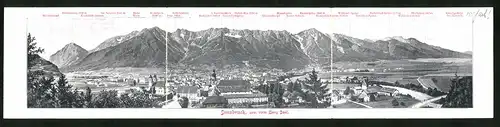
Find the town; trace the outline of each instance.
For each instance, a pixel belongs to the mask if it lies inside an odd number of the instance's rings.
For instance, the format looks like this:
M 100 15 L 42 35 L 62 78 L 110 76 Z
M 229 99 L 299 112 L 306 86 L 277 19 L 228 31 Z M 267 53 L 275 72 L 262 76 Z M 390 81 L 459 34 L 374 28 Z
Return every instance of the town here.
M 338 72 L 350 72 L 363 73 L 377 71 L 374 69 L 357 69 L 347 68 L 345 69 L 312 68 L 284 72 L 278 69 L 268 69 L 245 65 L 228 65 L 221 69 L 206 65 L 188 67 L 190 66 L 179 65 L 168 67 L 167 77 L 165 87 L 156 84 L 157 94 L 164 95 L 168 98 L 163 108 L 181 108 L 178 100 L 185 101 L 180 98 L 187 99 L 188 104 L 186 108 L 410 108 L 414 107 L 421 108 L 440 108 L 439 100 L 445 96 L 449 89 L 451 76 L 444 77 L 439 78 L 430 76 L 403 76 L 399 75 L 387 76 L 374 75 L 370 76 L 359 74 L 348 75 L 342 74 L 337 75 Z M 311 80 L 311 73 L 315 73 L 321 90 L 306 89 L 312 84 L 305 80 Z M 312 102 L 308 95 L 312 93 L 316 93 L 324 90 L 322 94 L 326 96 L 320 98 L 316 97 L 317 102 Z M 391 70 L 404 70 L 404 68 L 398 67 Z M 382 69 L 381 72 L 385 72 L 392 69 Z M 326 76 L 317 76 L 326 74 Z

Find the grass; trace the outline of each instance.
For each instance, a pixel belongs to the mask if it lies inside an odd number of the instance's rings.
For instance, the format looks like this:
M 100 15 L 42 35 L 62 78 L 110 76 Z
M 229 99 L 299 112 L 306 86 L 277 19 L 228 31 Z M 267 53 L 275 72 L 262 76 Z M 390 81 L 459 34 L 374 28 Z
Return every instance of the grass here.
M 367 102 L 362 103 L 365 104 L 374 108 L 405 108 L 417 103 L 420 102 L 420 101 L 413 98 L 407 97 L 406 96 L 394 97 L 380 95 L 375 101 Z M 399 106 L 393 106 L 392 104 L 392 100 L 395 99 L 399 102 L 398 103 L 404 102 L 405 106 L 397 105 Z
M 367 108 L 361 105 L 356 104 L 351 102 L 346 102 L 346 103 L 335 105 L 336 108 Z
M 455 78 L 452 76 L 425 76 L 425 78 L 433 78 L 437 80 L 438 81 L 434 83 L 440 90 L 444 92 L 448 92 L 451 88 L 451 83 L 452 85 L 451 79 Z
M 360 84 L 354 84 L 340 83 L 336 84 L 338 83 L 333 83 L 335 84 L 326 84 L 329 86 L 326 88 L 332 88 L 332 85 L 334 89 L 343 89 L 341 90 L 346 89 L 347 85 L 348 86 L 351 88 L 358 86 L 360 86 Z

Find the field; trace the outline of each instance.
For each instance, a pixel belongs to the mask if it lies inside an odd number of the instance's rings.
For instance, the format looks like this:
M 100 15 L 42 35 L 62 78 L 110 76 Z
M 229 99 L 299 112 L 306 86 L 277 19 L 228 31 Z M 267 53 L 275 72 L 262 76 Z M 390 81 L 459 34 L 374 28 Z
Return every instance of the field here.
M 376 108 L 405 108 L 417 103 L 421 101 L 419 101 L 413 98 L 404 96 L 397 97 L 396 100 L 400 103 L 402 102 L 406 105 L 402 106 L 400 105 L 396 106 L 393 106 L 392 103 L 392 99 L 393 101 L 394 97 L 387 96 L 383 96 L 381 95 L 374 101 L 362 103 L 371 107 Z
M 351 102 L 346 102 L 346 103 L 335 105 L 335 108 L 367 108 L 361 105 L 356 104 Z
M 360 84 L 346 84 L 342 83 L 336 84 L 337 83 L 333 84 L 328 84 L 328 87 L 326 88 L 332 89 L 330 88 L 337 89 L 342 89 L 342 90 L 347 88 L 349 86 L 351 88 L 358 86 L 360 86 Z
M 111 81 L 108 79 L 112 78 L 123 79 L 127 78 L 128 79 L 144 78 L 150 75 L 157 75 L 158 78 L 165 77 L 165 69 L 157 68 L 132 68 L 128 67 L 126 68 L 114 68 L 98 70 L 90 71 L 81 71 L 65 73 L 67 77 L 69 84 L 73 85 L 73 87 L 80 90 L 85 90 L 88 86 L 93 92 L 97 92 L 103 90 L 108 90 L 115 89 L 113 90 L 123 91 L 129 89 L 136 87 L 131 87 L 132 83 L 121 81 L 123 82 Z M 108 85 L 104 87 L 98 87 L 93 84 L 87 84 L 87 82 L 94 82 L 97 81 Z M 145 83 L 138 83 L 137 86 L 146 86 L 147 82 Z M 141 79 L 144 80 L 146 79 Z
M 377 73 L 386 72 L 381 74 L 391 74 L 388 72 L 393 72 L 392 74 L 420 74 L 420 72 L 423 72 L 431 74 L 448 73 L 459 71 L 457 72 L 462 73 L 472 73 L 472 59 L 452 58 L 438 58 L 436 59 L 427 59 L 405 60 L 383 60 L 372 62 L 337 62 L 333 64 L 335 67 L 343 69 L 356 69 L 354 68 L 364 69 L 373 68 Z M 342 72 L 337 74 L 342 75 Z M 358 74 L 363 74 L 362 72 Z
M 448 92 L 451 88 L 451 79 L 455 78 L 451 76 L 423 76 L 425 77 L 421 77 L 424 78 L 434 79 L 438 82 L 434 82 L 434 83 L 439 89 L 440 90 L 444 92 Z
M 374 71 L 368 72 L 331 72 L 332 75 L 336 77 L 343 76 L 365 76 L 369 77 L 373 80 L 391 83 L 399 82 L 401 84 L 406 84 L 411 83 L 416 84 L 420 84 L 417 80 L 417 78 L 434 78 L 437 80 L 436 85 L 439 89 L 445 92 L 449 91 L 451 82 L 449 80 L 456 74 L 459 76 L 472 76 L 472 59 L 468 58 L 432 58 L 428 59 L 400 60 L 383 60 L 372 62 L 338 62 L 334 63 L 334 66 L 340 69 L 371 69 Z

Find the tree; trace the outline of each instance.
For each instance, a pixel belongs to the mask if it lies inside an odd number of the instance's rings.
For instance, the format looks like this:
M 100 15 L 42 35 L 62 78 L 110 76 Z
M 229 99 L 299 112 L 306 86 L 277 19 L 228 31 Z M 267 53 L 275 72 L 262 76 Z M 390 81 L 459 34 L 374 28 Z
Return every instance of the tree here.
M 330 90 L 327 87 L 327 85 L 323 85 L 321 82 L 320 78 L 318 77 L 317 72 L 313 69 L 312 73 L 310 75 L 309 73 L 309 78 L 306 79 L 304 83 L 305 83 L 304 87 L 308 90 L 303 93 L 305 93 L 305 97 L 304 95 L 306 101 L 311 103 L 310 107 L 315 108 L 325 108 L 322 106 L 320 106 L 320 103 L 324 103 L 322 101 L 326 100 L 325 98 L 330 96 L 331 93 L 327 92 Z
M 300 83 L 296 82 L 289 82 L 287 86 L 287 91 L 292 92 L 297 91 L 301 91 L 302 90 L 301 85 Z
M 162 98 L 160 97 L 154 97 L 150 98 L 149 94 L 145 92 L 141 91 L 138 91 L 134 89 L 129 89 L 130 93 L 126 94 L 122 94 L 120 97 L 121 103 L 122 105 L 119 107 L 130 108 L 150 108 L 158 106 L 162 100 Z
M 399 102 L 395 99 L 393 99 L 392 102 L 392 106 L 399 106 Z
M 346 89 L 343 94 L 345 95 L 349 95 L 351 90 L 349 86 L 347 86 Z
M 283 104 L 284 102 L 283 97 L 283 93 L 284 95 L 285 89 L 278 83 L 274 83 L 276 84 L 264 85 L 260 85 L 260 90 L 264 91 L 265 94 L 268 95 L 268 101 L 274 103 L 276 108 L 280 108 Z
M 472 108 L 472 76 L 460 77 L 456 76 L 452 81 L 451 88 L 446 97 L 444 100 L 443 105 L 442 107 L 447 108 Z
M 33 63 L 37 57 L 39 53 L 43 53 L 44 51 L 45 50 L 40 47 L 37 47 L 37 42 L 35 42 L 35 37 L 32 37 L 30 33 L 28 33 L 27 40 L 28 48 L 27 46 L 28 56 L 28 68 L 30 68 L 36 63 Z
M 92 100 L 92 106 L 90 107 L 97 108 L 120 108 L 122 107 L 122 103 L 119 97 L 118 96 L 118 92 L 115 90 L 110 90 L 108 91 L 104 90 L 97 93 L 97 94 Z
M 87 87 L 85 96 L 84 97 L 85 104 L 86 106 L 93 105 L 91 104 L 92 100 L 92 93 L 91 95 L 92 89 L 91 91 L 90 87 Z
M 61 75 L 58 80 L 57 82 L 57 86 L 53 86 L 52 88 L 55 96 L 56 102 L 58 102 L 58 107 L 67 108 L 80 107 L 79 103 L 81 103 L 82 102 L 78 102 L 80 97 L 76 89 L 73 91 L 71 91 L 72 85 L 69 85 L 65 76 L 66 75 Z
M 37 63 L 33 63 L 37 57 L 38 53 L 43 53 L 43 49 L 40 48 L 36 46 L 35 37 L 32 37 L 30 33 L 29 33 L 27 37 L 27 43 L 28 47 L 27 51 L 27 59 L 28 57 L 27 66 L 28 71 L 27 78 L 27 91 L 28 101 L 27 103 L 29 108 L 34 108 L 51 107 L 49 103 L 52 103 L 46 98 L 50 98 L 50 94 L 48 94 L 50 87 L 52 85 L 53 77 L 51 80 L 50 78 L 46 79 L 46 78 L 42 76 L 44 72 L 40 70 L 36 71 L 32 71 L 29 69 Z
M 182 108 L 188 108 L 189 103 L 189 99 L 186 97 L 181 97 L 180 101 L 181 100 L 180 102 L 179 102 Z
M 28 84 L 32 85 L 28 87 L 28 107 L 31 108 L 53 108 L 57 107 L 57 103 L 52 99 L 56 96 L 54 96 L 55 91 L 53 91 L 52 87 L 54 84 L 54 78 L 52 77 L 43 77 L 38 80 L 28 80 Z
M 397 80 L 394 84 L 397 86 L 401 85 L 400 84 Z

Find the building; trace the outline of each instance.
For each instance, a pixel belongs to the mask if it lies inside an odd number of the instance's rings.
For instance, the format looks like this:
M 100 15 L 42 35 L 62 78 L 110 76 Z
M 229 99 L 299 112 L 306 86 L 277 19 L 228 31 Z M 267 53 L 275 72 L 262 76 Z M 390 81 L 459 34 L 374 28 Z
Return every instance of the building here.
M 235 94 L 225 95 L 224 97 L 228 99 L 228 103 L 231 104 L 240 104 L 244 103 L 257 104 L 267 103 L 268 99 L 268 98 L 265 94 L 261 93 L 253 93 L 251 94 Z
M 300 96 L 298 95 L 301 94 L 295 91 L 292 92 L 286 91 L 285 92 L 283 95 L 283 98 L 286 104 L 287 103 L 302 103 L 306 101 Z
M 166 101 L 164 106 L 161 108 L 167 108 L 171 109 L 182 108 L 179 102 L 179 97 L 178 99 L 176 95 L 174 95 L 172 99 Z
M 160 95 L 166 95 L 165 86 L 166 85 L 161 85 L 165 83 L 160 81 L 159 81 L 158 83 L 157 81 L 157 85 L 153 88 L 155 89 L 155 94 Z
M 396 89 L 390 88 L 382 87 L 380 92 L 377 93 L 390 96 L 394 96 L 399 94 L 400 92 Z
M 202 103 L 203 107 L 208 108 L 227 108 L 228 104 L 228 100 L 225 97 L 221 96 L 210 96 L 206 98 Z
M 252 94 L 251 89 L 251 85 L 249 81 L 245 80 L 221 80 L 216 87 L 220 93 L 221 97 L 222 96 L 233 94 Z
M 100 83 L 95 85 L 98 87 L 107 87 L 109 86 L 105 83 Z
M 137 82 L 141 84 L 146 84 L 147 82 L 147 78 L 143 77 L 139 78 L 138 77 Z
M 200 98 L 200 91 L 198 87 L 196 86 L 180 86 L 175 90 L 177 94 L 181 97 L 187 97 L 191 103 L 192 100 L 193 101 L 198 101 Z
M 341 92 L 338 90 L 332 90 L 334 89 L 330 90 L 332 103 L 334 101 L 340 101 L 342 98 L 343 97 Z

